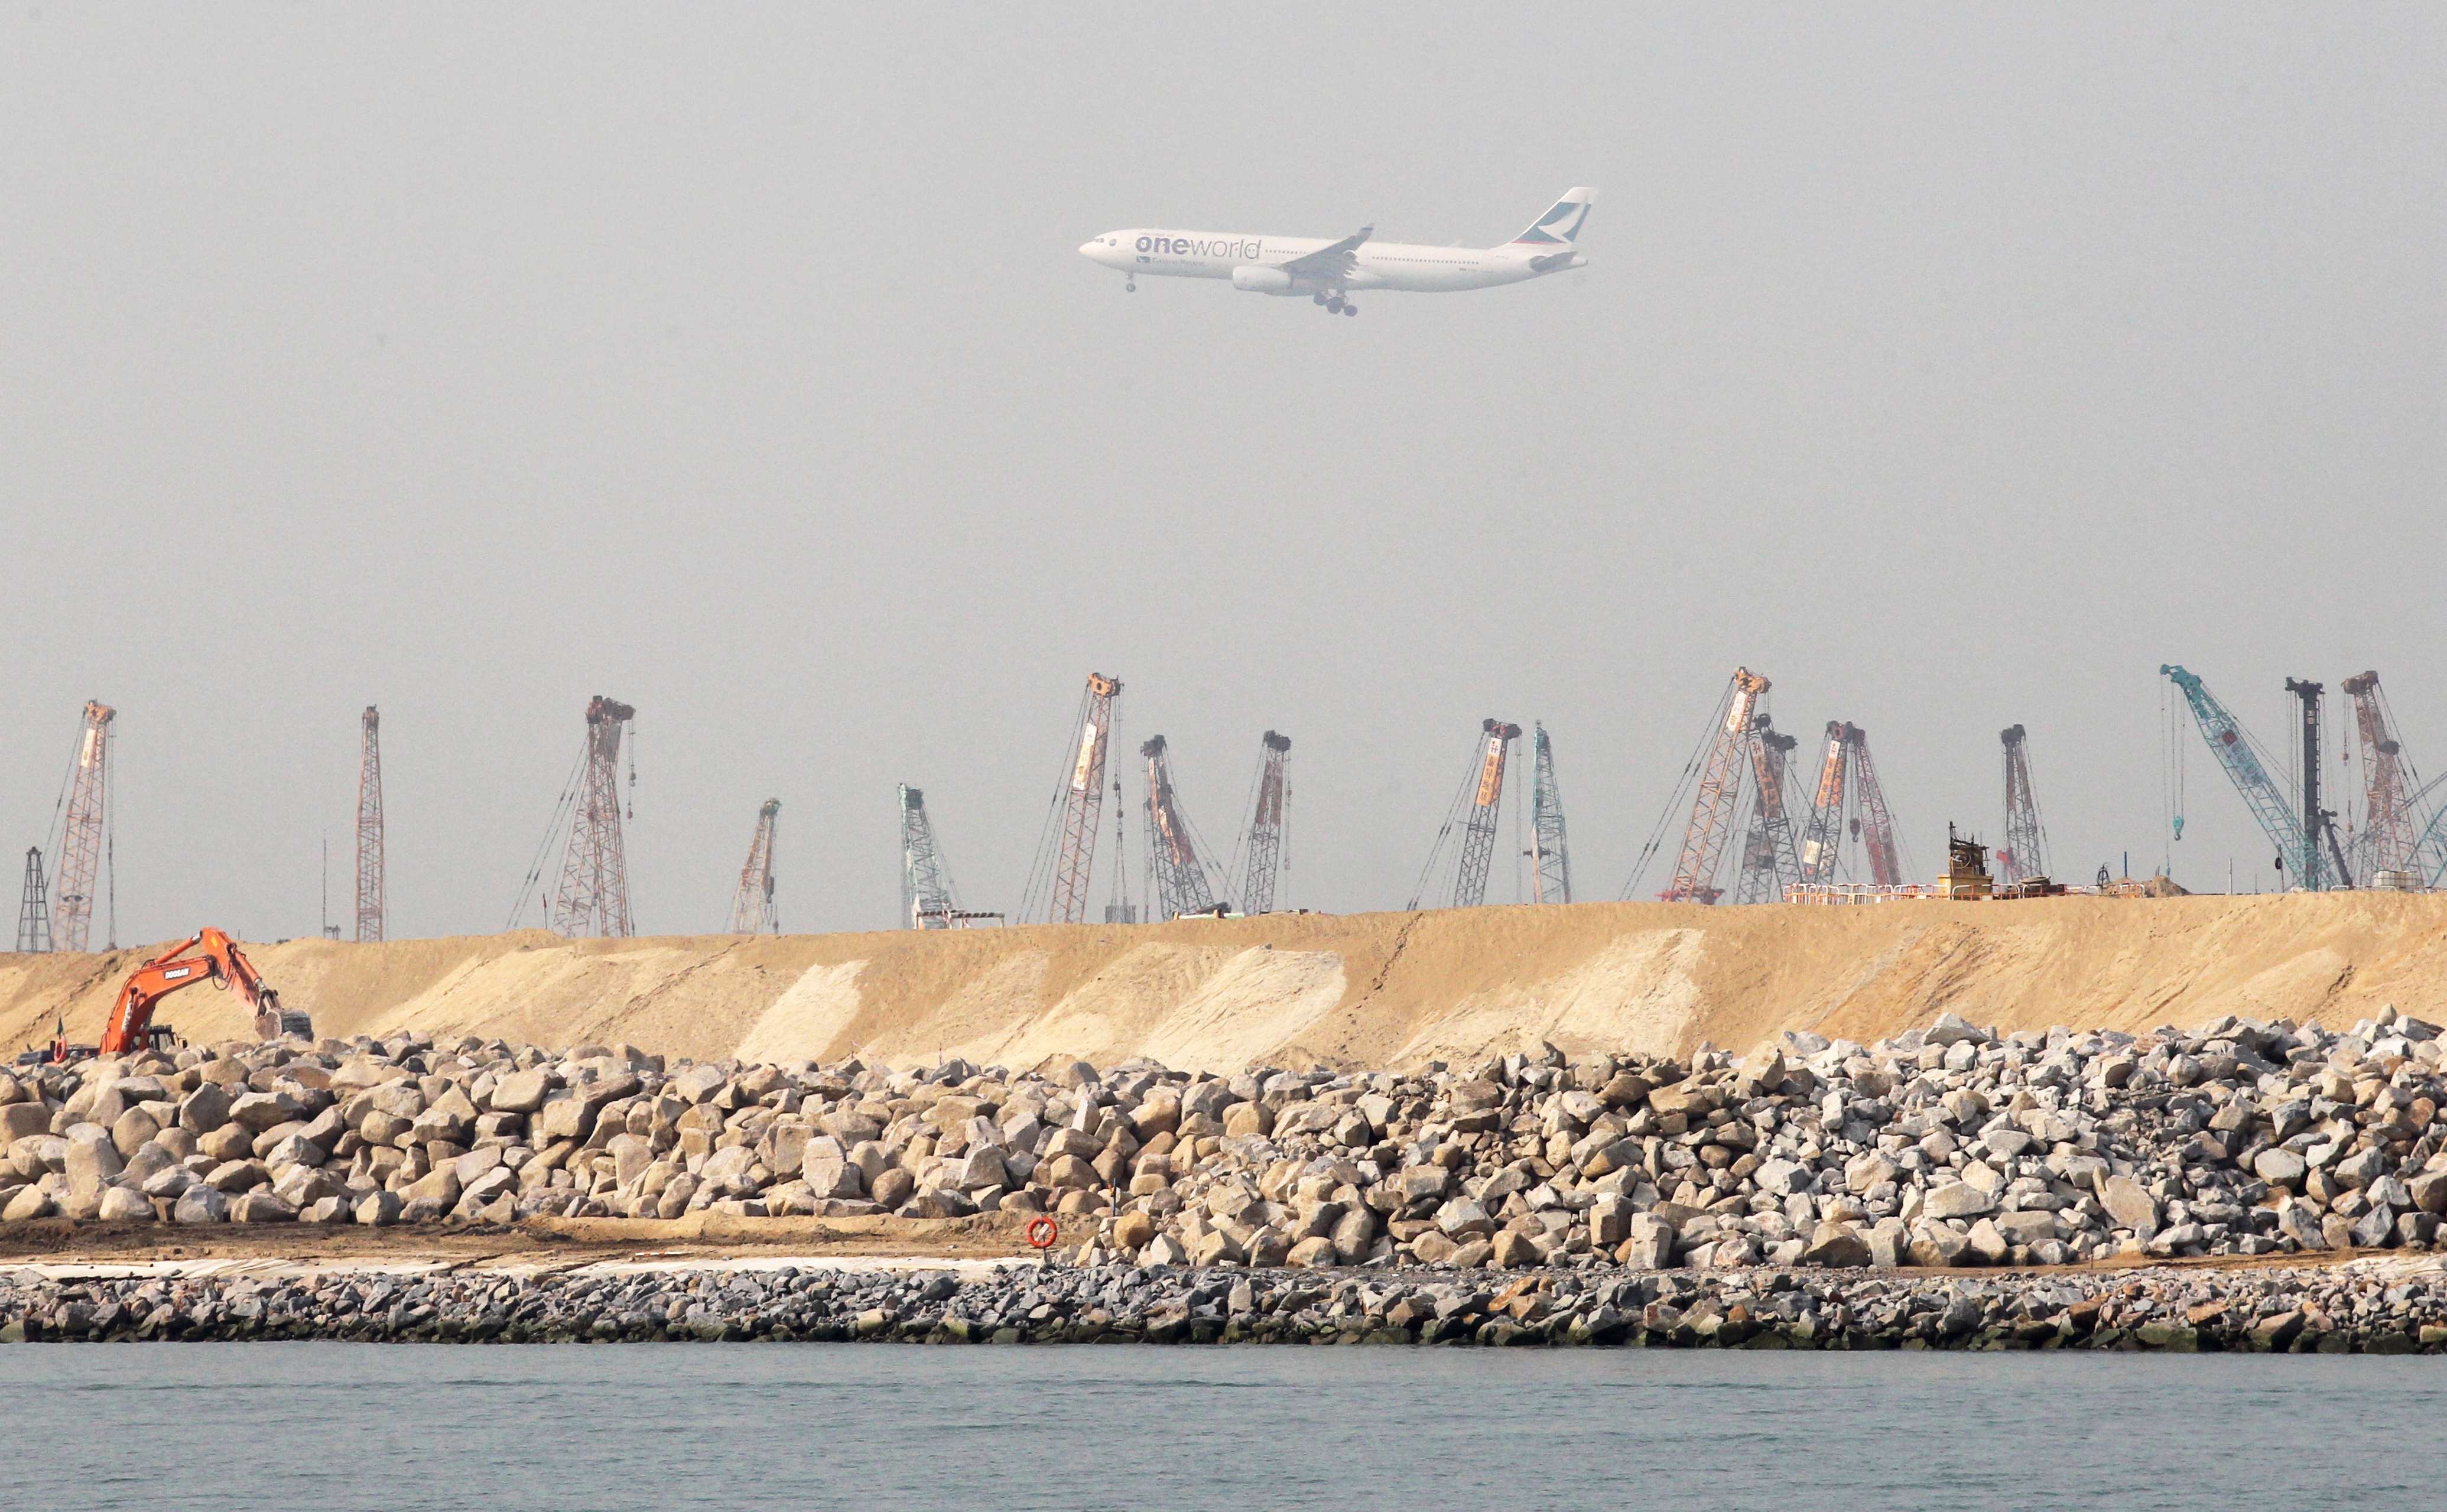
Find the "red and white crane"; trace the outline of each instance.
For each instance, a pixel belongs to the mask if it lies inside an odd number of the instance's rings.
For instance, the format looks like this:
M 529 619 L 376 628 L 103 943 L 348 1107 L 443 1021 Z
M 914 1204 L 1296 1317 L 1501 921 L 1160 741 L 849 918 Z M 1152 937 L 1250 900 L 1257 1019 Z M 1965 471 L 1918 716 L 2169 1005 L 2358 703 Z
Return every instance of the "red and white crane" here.
M 95 700 L 84 706 L 79 742 L 66 797 L 54 899 L 52 937 L 56 950 L 80 953 L 88 950 L 96 888 L 104 861 L 109 798 L 107 775 L 111 730 L 115 709 Z
M 1116 677 L 1089 673 L 1069 748 L 1073 752 L 1054 799 L 1022 905 L 1021 917 L 1032 917 L 1041 898 L 1045 922 L 1076 923 L 1087 920 L 1091 879 L 1106 787 L 1106 773 L 1122 684 Z
M 1723 894 L 1716 879 L 1742 791 L 1745 770 L 1753 765 L 1754 725 L 1761 701 L 1772 687 L 1770 680 L 1744 668 L 1736 669 L 1699 763 L 1697 789 L 1673 876 L 1659 898 L 1667 901 L 1716 902 Z

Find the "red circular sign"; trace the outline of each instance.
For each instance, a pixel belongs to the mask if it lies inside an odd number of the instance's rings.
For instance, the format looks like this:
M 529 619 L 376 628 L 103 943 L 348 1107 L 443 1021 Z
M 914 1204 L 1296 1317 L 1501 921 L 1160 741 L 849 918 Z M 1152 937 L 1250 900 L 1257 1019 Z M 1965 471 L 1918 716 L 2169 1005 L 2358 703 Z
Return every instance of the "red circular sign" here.
M 1029 1244 L 1040 1250 L 1052 1247 L 1058 1239 L 1058 1228 L 1053 1219 L 1046 1216 L 1038 1216 L 1029 1223 L 1026 1230 L 1026 1238 Z

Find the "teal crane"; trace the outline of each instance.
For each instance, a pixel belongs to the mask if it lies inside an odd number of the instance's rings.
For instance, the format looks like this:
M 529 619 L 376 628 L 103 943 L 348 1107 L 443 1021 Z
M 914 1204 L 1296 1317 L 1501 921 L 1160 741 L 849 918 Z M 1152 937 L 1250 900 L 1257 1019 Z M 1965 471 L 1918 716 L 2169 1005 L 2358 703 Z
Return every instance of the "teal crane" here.
M 2344 884 L 2341 870 L 2331 868 L 2319 851 L 2316 840 L 2254 751 L 2254 743 L 2236 719 L 2206 688 L 2199 677 L 2180 666 L 2168 664 L 2159 669 L 2183 693 L 2204 738 L 2278 853 L 2278 861 L 2296 884 L 2316 891 Z

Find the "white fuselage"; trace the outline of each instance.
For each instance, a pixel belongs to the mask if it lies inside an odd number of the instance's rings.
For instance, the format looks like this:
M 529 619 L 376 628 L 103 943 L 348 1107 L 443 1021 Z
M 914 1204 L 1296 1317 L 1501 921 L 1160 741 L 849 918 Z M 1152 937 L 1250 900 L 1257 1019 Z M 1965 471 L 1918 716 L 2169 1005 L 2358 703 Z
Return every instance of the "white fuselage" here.
M 1093 261 L 1133 275 L 1225 279 L 1255 292 L 1295 296 L 1369 290 L 1395 292 L 1458 292 L 1518 282 L 1584 265 L 1584 260 L 1565 247 L 1515 244 L 1484 250 L 1368 240 L 1354 250 L 1352 271 L 1337 277 L 1294 276 L 1279 287 L 1261 272 L 1335 244 L 1330 239 L 1136 228 L 1106 233 L 1082 245 L 1080 252 Z

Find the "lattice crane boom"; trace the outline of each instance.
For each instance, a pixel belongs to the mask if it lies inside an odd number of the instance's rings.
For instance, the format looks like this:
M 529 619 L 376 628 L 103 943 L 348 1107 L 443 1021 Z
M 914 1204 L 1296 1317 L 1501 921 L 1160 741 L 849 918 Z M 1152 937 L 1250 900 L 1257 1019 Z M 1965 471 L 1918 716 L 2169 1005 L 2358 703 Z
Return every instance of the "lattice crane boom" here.
M 1057 802 L 1055 846 L 1052 863 L 1046 919 L 1050 922 L 1075 923 L 1087 920 L 1090 890 L 1116 702 L 1123 687 L 1118 679 L 1092 672 L 1088 677 L 1074 733 L 1075 756 Z
M 1691 816 L 1673 877 L 1660 898 L 1668 901 L 1714 902 L 1722 895 L 1715 880 L 1740 790 L 1754 718 L 1759 701 L 1772 686 L 1768 679 L 1737 667 L 1721 708 L 1723 712 L 1703 760 Z
M 1452 898 L 1454 907 L 1475 907 L 1483 905 L 1493 853 L 1509 747 L 1523 733 L 1518 726 L 1489 718 L 1483 721 L 1484 744 L 1479 767 L 1479 782 L 1465 816 Z
M 728 932 L 740 935 L 779 934 L 773 868 L 780 800 L 768 799 L 760 806 L 747 858 L 734 894 Z
M 596 695 L 588 705 L 581 771 L 559 885 L 551 908 L 551 928 L 565 937 L 634 936 L 618 778 L 619 756 L 635 709 L 605 695 Z
M 1849 737 L 1852 746 L 1849 761 L 1858 795 L 1864 850 L 1868 860 L 1873 884 L 1883 887 L 1900 886 L 1905 879 L 1895 826 L 1867 744 L 1866 732 L 1852 726 Z
M 2018 723 L 2000 731 L 2003 765 L 2005 844 L 1995 852 L 2000 868 L 1998 881 L 2006 885 L 2049 876 L 2044 836 L 2031 773 L 2025 727 Z
M 2447 803 L 2435 809 L 2416 840 L 2413 852 L 2415 876 L 2426 886 L 2435 889 L 2447 887 Z
M 2267 838 L 2276 849 L 2280 865 L 2305 885 L 2321 870 L 2317 855 L 2296 813 L 2253 749 L 2253 743 L 2238 721 L 2206 688 L 2199 677 L 2178 665 L 2165 664 L 2159 670 L 2183 694 L 2204 738 Z
M 104 847 L 104 830 L 108 808 L 108 762 L 115 709 L 95 700 L 84 705 L 81 731 L 65 809 L 52 931 L 55 947 L 64 952 L 82 953 L 89 949 L 91 921 Z
M 934 929 L 952 928 L 959 906 L 936 838 L 920 789 L 902 784 L 899 788 L 901 863 L 901 927 Z
M 1170 769 L 1167 741 L 1160 733 L 1144 742 L 1139 751 L 1147 763 L 1146 818 L 1153 884 L 1156 890 L 1159 920 L 1211 911 L 1215 907 L 1212 886 L 1192 828 L 1183 813 Z
M 2375 670 L 2345 678 L 2341 687 L 2353 701 L 2358 751 L 2363 773 L 2363 816 L 2357 845 L 2362 857 L 2362 875 L 2376 885 L 2385 876 L 2405 879 L 2419 874 L 2418 847 L 2424 828 L 2419 823 L 2409 765 L 2394 729 Z
M 1533 726 L 1532 856 L 1534 862 L 1534 900 L 1541 903 L 1569 903 L 1571 899 L 1570 869 L 1565 821 L 1550 738 L 1540 722 Z
M 386 938 L 386 844 L 379 734 L 378 708 L 369 705 L 361 714 L 361 771 L 356 830 L 355 897 L 355 938 L 362 943 Z
M 1796 739 L 1775 730 L 1766 713 L 1756 718 L 1752 737 L 1753 802 L 1737 875 L 1735 902 L 1747 903 L 1779 900 L 1788 882 L 1801 879 L 1800 862 L 1791 826 L 1786 793 L 1791 753 L 1797 746 Z
M 1834 880 L 1843 835 L 1849 772 L 1847 733 L 1852 727 L 1842 722 L 1830 721 L 1826 727 L 1824 750 L 1810 818 L 1799 852 L 1802 881 L 1812 884 L 1824 884 Z
M 1907 872 L 1896 829 L 1862 728 L 1850 722 L 1831 721 L 1826 727 L 1826 744 L 1805 839 L 1799 856 L 1802 881 L 1827 885 L 1849 872 L 1844 848 L 1848 838 L 1860 843 L 1858 864 L 1865 865 L 1870 881 L 1877 886 L 1901 886 Z
M 1289 738 L 1268 729 L 1262 737 L 1260 771 L 1253 802 L 1242 885 L 1238 890 L 1242 912 L 1253 915 L 1273 911 L 1287 818 Z
M 1763 711 L 1752 724 L 1750 734 L 1750 823 L 1742 834 L 1742 867 L 1735 872 L 1734 903 L 1773 903 L 1784 895 L 1784 883 L 1801 879 L 1801 852 L 1793 841 L 1793 826 L 1784 790 L 1797 739 L 1783 733 Z

